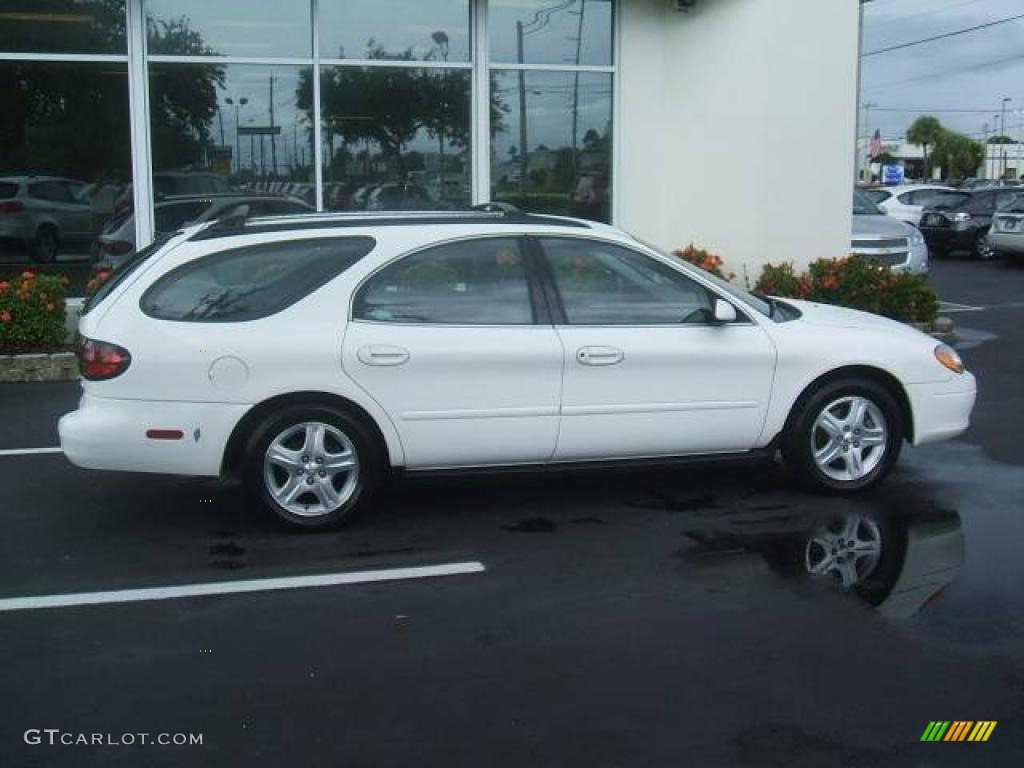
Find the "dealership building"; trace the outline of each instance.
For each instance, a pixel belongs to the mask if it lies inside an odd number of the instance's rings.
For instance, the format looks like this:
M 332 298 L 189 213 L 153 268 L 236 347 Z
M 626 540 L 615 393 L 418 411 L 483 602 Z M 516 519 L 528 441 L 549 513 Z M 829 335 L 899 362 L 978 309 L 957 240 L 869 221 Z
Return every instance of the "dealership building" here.
M 760 263 L 843 255 L 849 248 L 851 187 L 854 179 L 859 25 L 859 0 L 215 0 L 13 0 L 0 4 L 0 177 L 70 179 L 44 187 L 58 204 L 88 204 L 94 226 L 132 206 L 138 243 L 148 242 L 161 229 L 169 198 L 228 192 L 291 195 L 320 210 L 458 208 L 497 199 L 530 210 L 607 220 L 664 249 L 694 243 L 721 253 L 732 270 L 754 276 Z

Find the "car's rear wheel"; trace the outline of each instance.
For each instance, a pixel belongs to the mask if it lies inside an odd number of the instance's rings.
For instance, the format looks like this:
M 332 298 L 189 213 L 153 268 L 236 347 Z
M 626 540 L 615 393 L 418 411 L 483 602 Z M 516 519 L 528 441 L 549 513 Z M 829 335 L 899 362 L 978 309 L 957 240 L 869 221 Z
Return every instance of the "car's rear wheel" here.
M 865 490 L 882 480 L 897 460 L 903 442 L 903 427 L 901 410 L 892 395 L 882 385 L 867 379 L 846 379 L 825 384 L 810 395 L 799 407 L 783 440 L 783 453 L 787 463 L 805 484 L 817 489 L 835 493 L 851 493 Z
M 37 232 L 32 247 L 32 255 L 35 260 L 42 263 L 50 263 L 55 261 L 58 248 L 58 241 L 57 234 L 53 227 L 49 226 L 41 226 Z
M 245 480 L 250 490 L 255 491 L 264 508 L 282 521 L 294 527 L 310 530 L 324 529 L 340 525 L 365 508 L 382 475 L 381 451 L 361 421 L 342 410 L 329 407 L 296 406 L 286 409 L 270 418 L 255 432 L 246 455 Z

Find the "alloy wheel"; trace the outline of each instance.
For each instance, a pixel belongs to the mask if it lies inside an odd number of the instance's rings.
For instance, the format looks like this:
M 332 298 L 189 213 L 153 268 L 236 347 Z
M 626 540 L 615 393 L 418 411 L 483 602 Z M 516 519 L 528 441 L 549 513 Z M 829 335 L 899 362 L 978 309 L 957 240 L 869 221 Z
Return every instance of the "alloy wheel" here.
M 986 233 L 979 236 L 976 243 L 976 255 L 982 260 L 992 260 L 995 256 L 995 251 L 990 242 L 988 234 Z
M 264 482 L 269 493 L 282 508 L 299 517 L 317 517 L 330 514 L 345 504 L 357 490 L 360 477 L 359 459 L 353 441 L 337 427 L 323 422 L 304 422 L 287 427 L 271 441 L 264 454 L 263 469 Z
M 812 456 L 819 470 L 832 480 L 843 482 L 855 482 L 868 475 L 879 466 L 887 449 L 888 435 L 886 420 L 880 408 L 873 401 L 861 396 L 846 396 L 833 401 L 824 408 L 815 421 L 810 435 Z
M 814 576 L 830 576 L 839 580 L 844 588 L 849 589 L 861 583 L 871 575 L 877 567 L 881 557 L 882 537 L 879 527 L 875 521 L 862 515 L 853 514 L 829 524 L 812 535 L 805 548 L 805 566 L 808 573 Z

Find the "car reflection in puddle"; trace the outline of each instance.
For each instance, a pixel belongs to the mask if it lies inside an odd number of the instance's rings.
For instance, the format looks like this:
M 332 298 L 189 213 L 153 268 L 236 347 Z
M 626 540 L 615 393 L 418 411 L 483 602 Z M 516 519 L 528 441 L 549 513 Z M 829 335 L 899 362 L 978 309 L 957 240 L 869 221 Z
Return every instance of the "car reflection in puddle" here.
M 752 567 L 749 559 L 756 556 L 779 576 L 826 585 L 833 592 L 859 598 L 887 617 L 908 619 L 934 599 L 957 577 L 964 560 L 964 537 L 959 513 L 952 510 L 919 508 L 885 513 L 858 510 L 831 512 L 789 512 L 784 505 L 725 515 L 699 514 L 683 531 L 692 544 L 679 551 L 678 557 L 717 586 L 756 576 L 764 569 Z

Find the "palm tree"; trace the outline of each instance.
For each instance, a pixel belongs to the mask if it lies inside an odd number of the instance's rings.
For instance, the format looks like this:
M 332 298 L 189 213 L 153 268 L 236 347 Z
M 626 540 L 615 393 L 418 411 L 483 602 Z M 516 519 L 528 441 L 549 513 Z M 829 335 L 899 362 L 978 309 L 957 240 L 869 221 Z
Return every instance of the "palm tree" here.
M 924 152 L 924 179 L 930 178 L 928 151 L 929 146 L 933 146 L 943 134 L 944 129 L 937 118 L 930 116 L 922 116 L 917 118 L 908 130 L 906 136 L 908 142 L 922 145 Z

